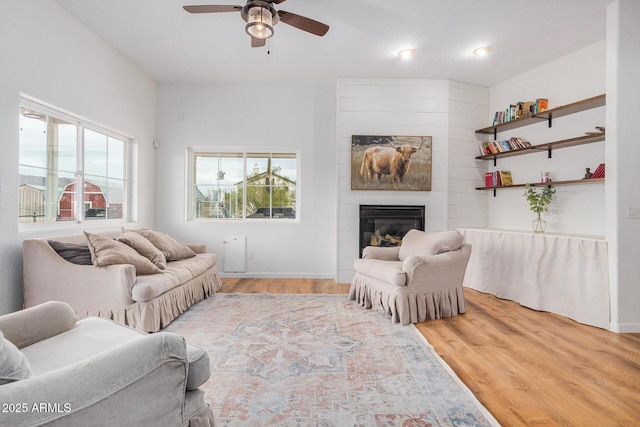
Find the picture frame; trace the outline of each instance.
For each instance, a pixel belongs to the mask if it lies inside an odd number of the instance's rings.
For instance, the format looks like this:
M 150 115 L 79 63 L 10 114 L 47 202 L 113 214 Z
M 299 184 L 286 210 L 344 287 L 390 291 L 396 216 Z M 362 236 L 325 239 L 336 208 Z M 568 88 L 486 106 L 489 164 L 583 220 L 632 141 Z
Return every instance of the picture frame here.
M 431 191 L 432 169 L 432 136 L 360 135 L 352 135 L 351 142 L 351 190 L 397 191 Z

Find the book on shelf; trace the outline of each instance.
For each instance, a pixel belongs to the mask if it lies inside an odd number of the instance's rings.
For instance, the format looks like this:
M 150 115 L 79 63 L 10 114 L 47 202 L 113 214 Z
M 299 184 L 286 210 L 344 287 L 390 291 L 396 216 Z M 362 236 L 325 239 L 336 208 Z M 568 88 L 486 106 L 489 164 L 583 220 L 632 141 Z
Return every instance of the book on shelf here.
M 485 172 L 485 187 L 491 187 L 508 186 L 513 185 L 511 173 L 510 171 L 495 171 L 491 172 Z
M 603 163 L 601 163 L 596 169 L 591 176 L 591 179 L 604 178 L 605 176 L 605 164 Z
M 495 141 L 491 141 L 488 143 L 491 153 L 495 154 L 499 152 L 498 146 Z
M 517 147 L 517 149 L 523 149 L 528 148 L 532 146 L 530 142 L 529 142 L 523 138 L 517 137 L 512 137 L 510 141 L 513 145 Z
M 485 186 L 488 187 L 492 187 L 493 185 L 493 176 L 492 172 L 486 172 L 485 175 Z
M 499 172 L 498 171 L 494 171 L 493 173 L 492 171 L 493 182 L 493 186 L 500 186 L 502 185 Z
M 491 152 L 488 145 L 488 142 L 480 141 L 478 141 L 478 143 L 480 151 L 480 155 L 482 156 L 491 154 Z
M 486 172 L 485 175 L 485 186 L 487 187 L 491 187 L 500 186 L 500 177 L 498 172 L 496 171 L 492 171 L 494 172 Z
M 481 155 L 497 154 L 514 150 L 518 150 L 526 148 L 531 147 L 530 143 L 522 138 L 517 137 L 513 137 L 509 139 L 485 142 L 483 141 L 478 141 L 480 151 Z
M 540 113 L 546 111 L 548 108 L 548 99 L 543 98 L 540 98 L 536 99 L 536 113 Z
M 512 176 L 510 171 L 498 171 L 501 183 L 501 185 L 506 186 L 508 186 L 513 185 Z
M 524 118 L 531 117 L 531 115 L 546 111 L 548 108 L 548 99 L 544 98 L 539 98 L 534 101 L 530 101 L 524 102 L 520 101 L 513 104 L 509 104 L 509 107 L 501 111 L 497 111 L 494 115 L 493 122 L 493 126 L 516 120 L 519 120 Z
M 533 114 L 534 114 L 536 102 L 532 101 L 527 101 L 529 102 L 524 102 L 523 105 L 524 117 L 529 117 Z

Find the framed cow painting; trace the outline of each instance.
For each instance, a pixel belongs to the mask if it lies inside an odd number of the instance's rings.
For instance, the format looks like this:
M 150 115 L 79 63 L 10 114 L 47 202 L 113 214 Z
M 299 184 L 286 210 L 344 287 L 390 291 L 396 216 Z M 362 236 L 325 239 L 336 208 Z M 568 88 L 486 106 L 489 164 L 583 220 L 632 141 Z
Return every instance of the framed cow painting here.
M 353 135 L 351 143 L 351 190 L 431 191 L 432 149 L 432 136 L 392 136 L 370 135 Z

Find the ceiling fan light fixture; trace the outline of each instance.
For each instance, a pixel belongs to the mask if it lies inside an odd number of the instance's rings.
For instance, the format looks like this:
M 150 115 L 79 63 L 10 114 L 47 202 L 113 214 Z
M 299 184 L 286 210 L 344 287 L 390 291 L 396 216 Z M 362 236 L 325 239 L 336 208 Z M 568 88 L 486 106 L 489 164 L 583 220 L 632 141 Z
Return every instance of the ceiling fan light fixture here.
M 245 27 L 246 32 L 252 37 L 258 39 L 266 39 L 272 37 L 274 33 L 273 26 L 273 15 L 269 9 L 261 5 L 250 7 L 247 14 L 247 23 Z

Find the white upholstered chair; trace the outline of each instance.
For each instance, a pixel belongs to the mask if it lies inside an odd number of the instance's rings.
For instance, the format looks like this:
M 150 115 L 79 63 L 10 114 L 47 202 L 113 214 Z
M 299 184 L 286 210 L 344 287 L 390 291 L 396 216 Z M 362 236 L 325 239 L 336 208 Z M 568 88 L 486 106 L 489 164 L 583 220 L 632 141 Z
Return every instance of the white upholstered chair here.
M 465 312 L 465 303 L 462 283 L 471 251 L 471 245 L 464 243 L 462 234 L 457 231 L 447 231 L 428 234 L 414 229 L 406 233 L 399 247 L 377 247 L 369 246 L 364 249 L 362 258 L 354 262 L 355 275 L 347 298 L 368 309 L 373 308 L 384 311 L 393 321 L 404 325 L 428 320 L 454 316 Z

